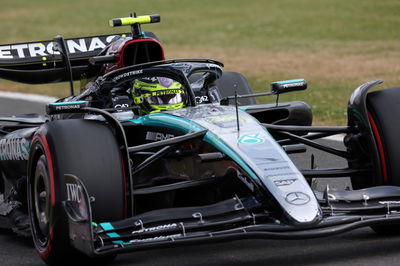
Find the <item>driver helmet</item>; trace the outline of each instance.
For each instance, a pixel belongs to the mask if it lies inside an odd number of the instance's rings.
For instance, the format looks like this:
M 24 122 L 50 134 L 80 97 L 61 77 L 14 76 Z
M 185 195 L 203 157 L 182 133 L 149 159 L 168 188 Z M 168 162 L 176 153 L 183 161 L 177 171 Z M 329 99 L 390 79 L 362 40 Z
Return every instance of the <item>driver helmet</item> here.
M 165 111 L 178 110 L 185 106 L 184 102 L 185 96 L 185 90 L 180 83 L 169 78 L 163 77 L 148 77 L 144 78 L 138 79 L 133 83 L 132 96 L 135 104 L 139 106 L 144 114 Z

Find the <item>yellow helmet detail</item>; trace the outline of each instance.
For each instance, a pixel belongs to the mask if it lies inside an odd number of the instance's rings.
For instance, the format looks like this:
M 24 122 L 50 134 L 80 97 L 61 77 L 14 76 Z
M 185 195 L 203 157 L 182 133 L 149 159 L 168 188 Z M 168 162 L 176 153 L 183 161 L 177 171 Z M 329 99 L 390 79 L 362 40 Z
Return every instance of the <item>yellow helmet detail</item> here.
M 140 106 L 144 114 L 145 113 L 152 113 L 164 111 L 169 111 L 181 109 L 185 106 L 186 93 L 184 88 L 180 83 L 168 78 L 162 77 L 149 77 L 147 78 L 143 78 L 134 82 L 132 90 L 132 96 L 135 104 Z

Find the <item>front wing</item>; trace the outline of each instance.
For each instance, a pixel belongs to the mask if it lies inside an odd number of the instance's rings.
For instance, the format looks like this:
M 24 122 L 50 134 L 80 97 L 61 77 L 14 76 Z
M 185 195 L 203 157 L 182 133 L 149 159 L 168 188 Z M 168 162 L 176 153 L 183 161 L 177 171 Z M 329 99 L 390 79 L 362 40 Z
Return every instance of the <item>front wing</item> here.
M 74 175 L 65 175 L 67 190 L 67 198 L 63 203 L 69 220 L 70 240 L 73 247 L 89 256 L 93 257 L 128 252 L 136 250 L 168 247 L 173 246 L 243 239 L 259 238 L 274 239 L 298 239 L 322 237 L 342 233 L 362 227 L 371 226 L 392 225 L 400 222 L 400 188 L 392 186 L 384 186 L 352 191 L 328 191 L 316 194 L 322 208 L 324 217 L 317 223 L 299 226 L 275 219 L 276 213 L 264 211 L 261 203 L 254 197 L 240 198 L 236 197 L 207 206 L 157 210 L 118 221 L 103 221 L 98 223 L 91 218 L 90 199 L 83 183 Z

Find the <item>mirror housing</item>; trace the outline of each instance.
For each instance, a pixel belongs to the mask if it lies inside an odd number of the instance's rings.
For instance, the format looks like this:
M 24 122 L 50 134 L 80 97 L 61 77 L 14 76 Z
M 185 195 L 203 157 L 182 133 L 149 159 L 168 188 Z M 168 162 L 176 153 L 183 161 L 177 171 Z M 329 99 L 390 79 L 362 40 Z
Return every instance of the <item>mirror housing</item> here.
M 307 83 L 305 79 L 292 79 L 294 80 L 289 80 L 273 82 L 271 84 L 271 92 L 274 94 L 281 94 L 289 92 L 296 91 L 305 90 L 307 87 Z

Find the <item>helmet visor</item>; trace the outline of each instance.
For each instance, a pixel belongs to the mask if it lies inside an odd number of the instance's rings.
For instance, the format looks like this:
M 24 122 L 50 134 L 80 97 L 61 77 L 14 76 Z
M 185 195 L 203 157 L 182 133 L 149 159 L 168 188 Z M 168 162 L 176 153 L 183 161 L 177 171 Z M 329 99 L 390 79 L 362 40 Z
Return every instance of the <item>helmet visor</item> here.
M 150 96 L 146 98 L 149 104 L 152 105 L 169 105 L 181 103 L 183 100 L 182 95 L 179 93 L 175 94 L 174 94 L 155 96 Z

